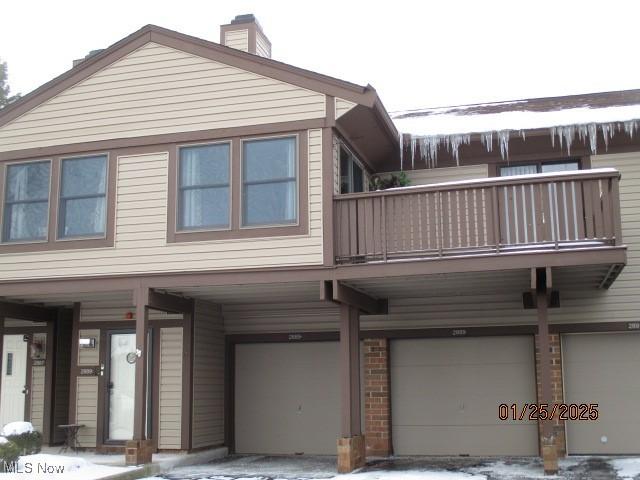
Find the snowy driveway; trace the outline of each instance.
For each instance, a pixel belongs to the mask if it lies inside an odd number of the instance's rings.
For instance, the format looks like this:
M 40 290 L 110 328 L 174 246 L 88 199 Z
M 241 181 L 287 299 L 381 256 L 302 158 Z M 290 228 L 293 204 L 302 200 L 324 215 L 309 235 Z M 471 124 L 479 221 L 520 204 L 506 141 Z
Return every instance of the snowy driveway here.
M 338 476 L 335 472 L 335 457 L 306 456 L 292 457 L 266 456 L 231 456 L 209 464 L 178 468 L 153 479 L 181 480 L 296 480 L 337 478 L 341 480 L 520 480 L 543 479 L 580 480 L 640 480 L 640 458 L 619 459 L 592 457 L 574 457 L 560 460 L 560 475 L 553 477 L 543 475 L 541 460 L 536 458 L 488 459 L 473 458 L 407 457 L 369 461 L 368 465 L 356 473 Z

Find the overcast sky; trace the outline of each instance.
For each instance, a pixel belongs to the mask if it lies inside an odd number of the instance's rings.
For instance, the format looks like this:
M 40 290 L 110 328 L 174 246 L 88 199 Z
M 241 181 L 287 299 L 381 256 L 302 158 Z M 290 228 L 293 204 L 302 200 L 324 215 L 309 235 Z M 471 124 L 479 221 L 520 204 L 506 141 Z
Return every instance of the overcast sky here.
M 640 88 L 639 24 L 640 2 L 632 0 L 476 1 L 394 1 L 388 2 L 345 0 L 294 1 L 260 0 L 193 1 L 135 0 L 80 1 L 72 0 L 2 2 L 0 33 L 0 58 L 8 62 L 10 83 L 13 92 L 27 93 L 70 68 L 73 59 L 83 57 L 89 50 L 106 47 L 145 25 L 151 23 L 209 40 L 219 41 L 219 25 L 230 21 L 237 14 L 254 12 L 273 45 L 273 57 L 281 61 L 364 85 L 369 83 L 376 88 L 388 110 L 427 107 L 634 88 Z

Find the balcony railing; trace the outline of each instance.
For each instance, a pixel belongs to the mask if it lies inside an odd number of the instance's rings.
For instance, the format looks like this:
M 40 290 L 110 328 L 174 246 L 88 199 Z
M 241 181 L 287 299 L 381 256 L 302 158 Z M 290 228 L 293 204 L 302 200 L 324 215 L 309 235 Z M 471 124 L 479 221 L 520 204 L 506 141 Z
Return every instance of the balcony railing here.
M 360 263 L 398 259 L 439 257 L 537 249 L 570 249 L 621 244 L 619 189 L 619 172 L 613 169 L 595 169 L 582 171 L 495 178 L 410 187 L 354 194 L 339 195 L 334 198 L 334 249 L 337 263 Z

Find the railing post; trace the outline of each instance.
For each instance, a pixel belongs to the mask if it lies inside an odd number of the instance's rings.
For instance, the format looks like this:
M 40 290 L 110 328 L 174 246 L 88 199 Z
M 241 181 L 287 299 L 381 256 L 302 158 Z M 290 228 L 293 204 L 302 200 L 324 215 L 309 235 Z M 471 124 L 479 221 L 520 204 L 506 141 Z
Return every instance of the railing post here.
M 439 256 L 441 257 L 443 256 L 443 252 L 444 232 L 443 234 L 444 227 L 444 223 L 442 201 L 442 191 L 437 192 L 438 203 L 437 201 L 438 215 L 438 223 L 439 227 L 438 240 L 438 246 Z
M 620 206 L 619 183 L 619 178 L 611 178 L 611 206 L 613 219 L 614 241 L 615 245 L 622 245 L 622 236 L 621 219 Z
M 499 253 L 500 251 L 500 226 L 498 202 L 497 187 L 493 185 L 492 189 L 493 217 L 493 227 L 494 237 L 496 252 Z
M 381 213 L 382 219 L 381 217 L 382 237 L 382 247 L 383 261 L 386 262 L 387 260 L 387 239 L 386 216 L 386 196 L 382 194 L 381 199 Z

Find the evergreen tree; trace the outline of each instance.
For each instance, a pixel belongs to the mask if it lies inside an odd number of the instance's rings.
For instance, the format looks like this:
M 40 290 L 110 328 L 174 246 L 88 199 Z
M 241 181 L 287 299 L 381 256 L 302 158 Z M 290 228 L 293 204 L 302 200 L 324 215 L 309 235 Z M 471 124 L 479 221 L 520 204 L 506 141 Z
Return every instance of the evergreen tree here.
M 0 109 L 1 109 L 19 98 L 21 94 L 17 94 L 12 96 L 10 94 L 10 87 L 7 82 L 8 80 L 8 70 L 6 62 L 0 61 Z

